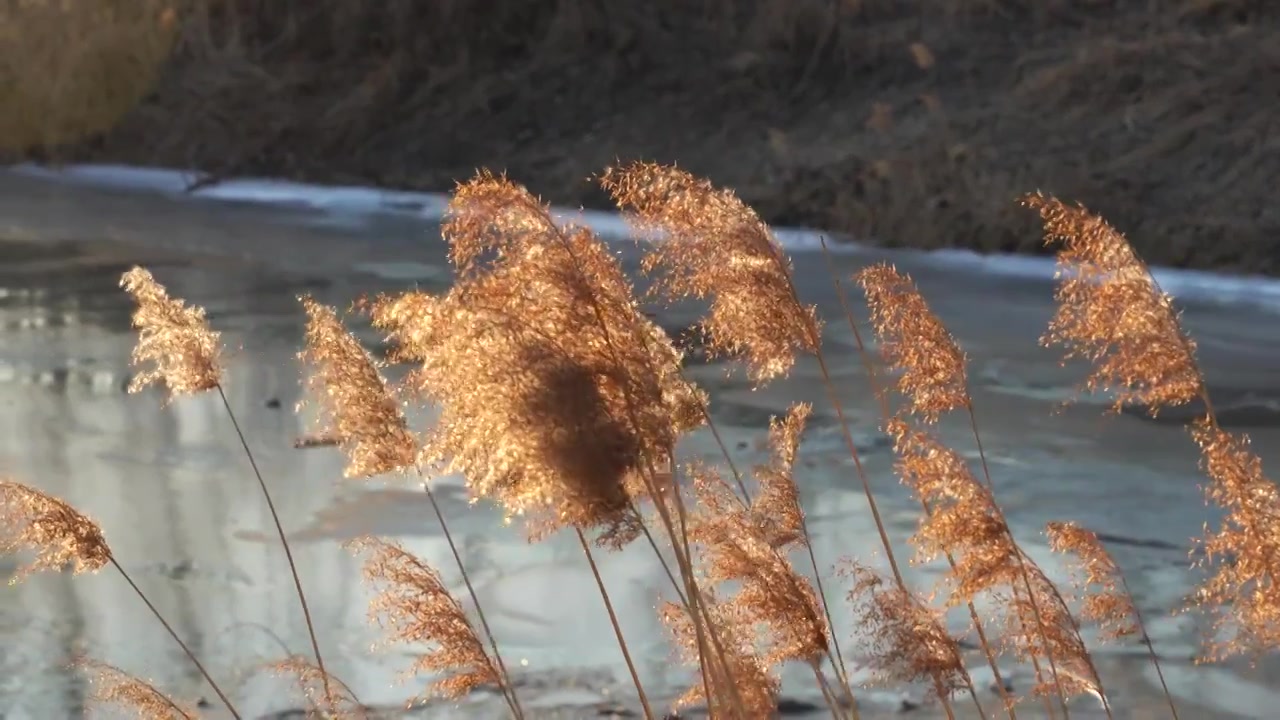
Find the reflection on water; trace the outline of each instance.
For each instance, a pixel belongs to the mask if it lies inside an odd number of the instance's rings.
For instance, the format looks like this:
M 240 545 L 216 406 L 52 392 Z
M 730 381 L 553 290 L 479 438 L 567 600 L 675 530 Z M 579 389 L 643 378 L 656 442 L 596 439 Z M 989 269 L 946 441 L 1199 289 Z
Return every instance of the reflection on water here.
M 396 538 L 458 583 L 457 574 L 424 495 L 409 482 L 355 484 L 341 480 L 341 459 L 329 449 L 294 450 L 293 440 L 307 429 L 292 410 L 298 398 L 296 352 L 302 318 L 292 296 L 302 291 L 340 306 L 370 287 L 339 278 L 283 280 L 265 270 L 222 267 L 104 244 L 3 245 L 0 269 L 0 471 L 63 497 L 101 522 L 119 560 L 252 718 L 300 705 L 286 684 L 255 668 L 288 652 L 308 653 L 305 629 L 267 511 L 220 403 L 202 396 L 164 405 L 156 393 L 126 396 L 129 307 L 115 282 L 132 262 L 147 262 L 174 294 L 207 306 L 229 349 L 227 391 L 270 486 L 297 559 L 328 665 L 368 704 L 398 706 L 420 688 L 393 684 L 395 670 L 407 664 L 403 649 L 369 652 L 380 636 L 365 618 L 367 594 L 341 541 L 367 532 Z M 1062 571 L 1038 533 L 1046 520 L 1077 520 L 1104 534 L 1134 587 L 1187 717 L 1264 717 L 1279 698 L 1276 667 L 1205 669 L 1188 663 L 1197 641 L 1189 619 L 1167 614 L 1193 586 L 1186 565 L 1190 539 L 1213 514 L 1202 503 L 1192 448 L 1178 429 L 1126 417 L 1101 420 L 1095 404 L 1052 413 L 1078 376 L 1033 346 L 1049 308 L 1044 287 L 985 286 L 921 269 L 917 279 L 972 355 L 976 399 L 998 496 L 1028 550 L 1057 577 Z M 518 669 L 528 702 L 557 717 L 593 717 L 615 703 L 633 705 L 610 626 L 580 552 L 569 537 L 530 546 L 489 507 L 470 504 L 456 478 L 443 478 L 438 493 L 509 663 Z M 0 698 L 7 718 L 56 718 L 77 715 L 85 688 L 62 664 L 78 649 L 148 677 L 179 696 L 214 699 L 120 577 L 105 572 L 81 579 L 47 573 L 0 591 Z M 713 392 L 722 432 L 743 466 L 763 459 L 759 442 L 765 420 L 795 399 L 815 402 L 818 410 L 804 444 L 799 475 L 819 561 L 828 567 L 846 555 L 883 566 L 874 529 L 812 367 L 802 363 L 790 381 L 753 392 L 715 366 L 692 366 L 689 372 Z M 653 609 L 664 591 L 663 573 L 648 549 L 600 556 L 602 571 L 647 684 L 660 696 L 675 693 L 689 675 L 673 666 Z M 832 322 L 828 342 L 854 430 L 902 557 L 919 511 L 890 475 L 891 459 L 846 330 Z M 1188 314 L 1193 331 L 1203 334 L 1210 374 L 1258 396 L 1276 391 L 1280 378 L 1268 359 L 1280 340 L 1247 318 L 1204 311 Z M 1149 667 L 1136 650 L 1103 651 L 1099 660 L 1123 717 L 1163 717 Z M 479 696 L 456 709 L 444 704 L 421 711 L 429 716 L 501 717 L 501 703 Z M 796 266 L 825 312 L 836 305 L 822 286 L 827 270 L 801 258 Z M 1254 437 L 1269 466 L 1276 467 L 1280 435 L 1255 418 Z M 804 678 L 787 676 L 785 689 L 798 708 L 819 700 Z M 903 705 L 895 690 L 868 694 L 865 717 Z M 964 425 L 943 425 L 944 438 L 967 451 L 973 444 Z M 922 588 L 937 578 L 933 568 L 909 568 L 908 580 Z M 852 611 L 836 612 L 841 638 L 854 636 Z M 684 451 L 714 458 L 713 444 L 695 437 Z M 1097 718 L 1098 708 L 1083 700 L 1073 715 Z M 829 582 L 832 606 L 843 609 L 843 589 Z M 1014 684 L 1025 689 L 1028 675 L 1009 667 Z

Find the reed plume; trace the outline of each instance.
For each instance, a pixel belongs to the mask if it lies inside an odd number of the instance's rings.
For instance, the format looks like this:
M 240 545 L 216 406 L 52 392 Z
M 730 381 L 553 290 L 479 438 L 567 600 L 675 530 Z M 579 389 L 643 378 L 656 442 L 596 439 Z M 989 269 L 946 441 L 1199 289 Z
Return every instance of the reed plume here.
M 304 296 L 301 300 L 308 317 L 306 349 L 299 356 L 314 371 L 306 377 L 311 394 L 322 398 L 319 436 L 336 438 L 348 459 L 346 476 L 365 477 L 417 468 L 418 438 L 409 430 L 407 421 L 395 396 L 381 373 L 381 364 L 374 360 L 355 337 L 345 329 L 333 309 Z M 446 519 L 428 482 L 424 476 L 423 487 L 472 600 L 503 680 L 502 690 L 516 718 L 523 717 L 507 671 Z
M 1082 603 L 1080 617 L 1098 623 L 1102 640 L 1115 640 L 1135 634 L 1139 634 L 1155 670 L 1174 719 L 1178 718 L 1177 709 L 1166 683 L 1160 661 L 1145 626 L 1142 614 L 1135 601 L 1123 573 L 1096 533 L 1072 523 L 1052 522 L 1045 527 L 1050 546 L 1055 552 L 1070 554 L 1076 557 L 1075 572 L 1080 576 L 1078 582 Z
M 195 720 L 202 717 L 193 705 L 176 701 L 158 689 L 151 683 L 109 664 L 85 658 L 76 658 L 71 665 L 85 672 L 88 679 L 89 691 L 86 700 L 88 706 L 115 705 L 130 709 L 139 716 L 148 720 Z
M 220 334 L 209 328 L 203 308 L 186 306 L 183 300 L 172 298 L 146 269 L 136 267 L 122 275 L 120 286 L 133 297 L 136 304 L 132 317 L 133 327 L 138 330 L 138 340 L 131 354 L 134 366 L 151 368 L 141 370 L 129 383 L 129 392 L 137 392 L 152 384 L 163 385 L 168 391 L 170 400 L 180 396 L 197 394 L 218 387 L 222 371 L 220 361 Z
M 111 560 L 110 550 L 98 524 L 63 501 L 31 487 L 8 480 L 0 480 L 0 552 L 7 554 L 25 550 L 36 554 L 30 562 L 19 567 L 10 581 L 11 585 L 20 582 L 36 572 L 47 570 L 60 571 L 69 566 L 74 574 L 98 571 Z
M 370 477 L 415 466 L 418 441 L 409 430 L 403 413 L 379 371 L 379 364 L 343 326 L 333 309 L 318 303 L 310 297 L 300 297 L 307 316 L 305 349 L 298 357 L 312 371 L 306 375 L 307 387 L 312 396 L 320 398 L 316 436 L 337 438 L 348 461 L 345 470 L 346 477 Z
M 871 322 L 879 342 L 879 349 L 887 364 L 899 372 L 897 387 L 912 413 L 929 422 L 936 422 L 941 415 L 969 405 L 966 358 L 957 341 L 930 308 L 910 278 L 889 265 L 877 264 L 863 270 L 854 277 L 866 295 Z
M 524 515 L 533 538 L 567 526 L 600 530 L 605 541 L 617 546 L 635 536 L 638 522 L 631 501 L 645 498 L 656 469 L 667 465 L 678 436 L 701 424 L 703 395 L 680 376 L 680 355 L 666 335 L 639 310 L 617 260 L 588 229 L 558 227 L 545 207 L 524 189 L 500 178 L 484 174 L 457 189 L 443 231 L 459 274 L 456 284 L 443 298 L 414 293 L 373 303 L 372 320 L 397 343 L 392 359 L 418 364 L 408 382 L 441 409 L 439 420 L 426 438 L 423 459 L 438 471 L 464 473 L 474 496 L 495 499 L 512 516 Z
M 10 579 L 10 585 L 20 582 L 36 572 L 47 570 L 62 571 L 69 566 L 73 574 L 96 572 L 110 563 L 192 662 L 236 720 L 240 717 L 232 703 L 188 646 L 159 612 L 112 553 L 98 524 L 65 502 L 31 487 L 9 480 L 0 480 L 0 553 L 12 553 L 26 550 L 36 553 L 32 561 L 20 567 Z
M 820 325 L 814 308 L 797 302 L 789 276 L 790 263 L 766 224 L 735 195 L 676 168 L 647 163 L 636 163 L 623 167 L 607 169 L 600 183 L 643 232 L 661 232 L 663 241 L 655 243 L 642 262 L 644 271 L 655 275 L 655 290 L 669 298 L 710 298 L 710 309 L 702 324 L 711 354 L 742 359 L 753 381 L 761 383 L 786 375 L 794 363 L 796 352 L 816 353 L 820 343 Z
M 1144 404 L 1149 413 L 1197 399 L 1204 403 L 1205 413 L 1188 427 L 1200 450 L 1202 467 L 1211 481 L 1206 488 L 1207 497 L 1226 511 L 1222 526 L 1196 540 L 1206 555 L 1198 563 L 1210 573 L 1198 590 L 1195 603 L 1213 613 L 1218 637 L 1208 646 L 1207 658 L 1218 659 L 1245 653 L 1259 654 L 1280 647 L 1280 521 L 1280 491 L 1264 472 L 1260 458 L 1250 450 L 1247 436 L 1230 433 L 1220 427 L 1195 354 L 1195 344 L 1183 329 L 1170 297 L 1159 288 L 1149 271 L 1121 233 L 1082 206 L 1071 207 L 1054 198 L 1030 194 L 1022 202 L 1039 213 L 1045 224 L 1045 246 L 1057 247 L 1061 279 L 1056 294 L 1060 309 L 1042 343 L 1064 347 L 1068 356 L 1083 356 L 1095 365 L 1085 387 L 1113 392 L 1116 407 L 1131 403 Z
M 1088 693 L 1100 701 L 1110 718 L 1110 705 L 1098 674 L 1065 599 L 1039 566 L 1033 563 L 1024 555 L 1022 559 L 1025 581 L 1018 588 L 1025 591 L 1012 596 L 1007 603 L 1004 642 L 1006 649 L 1024 659 L 1041 658 L 1051 662 L 1051 676 L 1039 678 L 1032 690 L 1033 695 L 1067 698 Z
M 416 657 L 406 675 L 437 674 L 443 675 L 429 684 L 430 690 L 446 698 L 458 698 L 482 686 L 503 684 L 498 668 L 486 652 L 480 638 L 461 605 L 452 596 L 435 570 L 396 544 L 365 536 L 349 542 L 346 546 L 366 558 L 362 576 L 379 590 L 370 604 L 370 618 L 388 629 L 391 641 L 408 644 L 429 644 L 435 648 Z
M 724 604 L 729 618 L 748 619 L 752 626 L 764 626 L 767 630 L 768 651 L 760 658 L 768 667 L 792 660 L 815 666 L 829 651 L 828 630 L 818 598 L 811 584 L 795 570 L 778 548 L 770 543 L 770 534 L 756 522 L 760 509 L 742 507 L 723 478 L 712 468 L 694 464 L 684 473 L 693 481 L 698 507 L 691 515 L 687 536 L 702 549 L 702 566 L 711 587 L 723 587 L 731 582 L 737 585 L 737 591 Z
M 1215 620 L 1216 637 L 1205 654 L 1211 659 L 1222 659 L 1238 654 L 1260 655 L 1280 648 L 1280 494 L 1275 483 L 1264 474 L 1260 458 L 1251 451 L 1248 435 L 1227 433 L 1206 419 L 1192 424 L 1192 436 L 1201 449 L 1201 465 L 1211 481 L 1206 488 L 1207 498 L 1226 511 L 1220 528 L 1207 530 L 1199 542 L 1205 554 L 1200 563 L 1212 572 L 1197 590 L 1196 602 L 1205 608 L 1218 610 Z
M 162 384 L 169 390 L 168 400 L 212 390 L 216 394 L 227 414 L 265 500 L 287 561 L 318 665 L 323 670 L 324 665 L 309 608 L 293 556 L 268 487 L 222 384 L 220 360 L 220 334 L 209 328 L 203 308 L 186 306 L 182 300 L 171 297 L 146 269 L 135 267 L 122 275 L 120 284 L 135 300 L 132 323 L 139 336 L 132 353 L 132 364 L 138 368 L 152 362 L 153 368 L 140 372 L 130 383 L 130 391 L 135 393 L 151 383 Z
M 1169 296 L 1161 291 L 1122 234 L 1081 206 L 1072 207 L 1052 198 L 1037 194 L 1025 196 L 1022 203 L 1039 212 L 1044 222 L 1045 246 L 1058 247 L 1058 286 L 1055 292 L 1057 309 L 1041 344 L 1062 347 L 1066 359 L 1079 358 L 1089 361 L 1094 368 L 1083 384 L 1088 392 L 1101 390 L 1113 393 L 1115 410 L 1129 404 L 1143 404 L 1153 416 L 1161 407 L 1181 405 L 1202 394 L 1202 382 L 1194 356 L 1195 343 L 1182 329 Z
M 1072 554 L 1077 558 L 1076 569 L 1081 575 L 1079 583 L 1083 591 L 1080 617 L 1098 623 L 1102 638 L 1116 640 L 1138 632 L 1138 612 L 1131 596 L 1125 587 L 1124 578 L 1114 560 L 1104 547 L 1096 534 L 1073 523 L 1054 522 L 1047 525 L 1046 532 L 1050 546 L 1055 552 Z
M 850 603 L 861 608 L 856 625 L 856 633 L 863 642 L 862 651 L 874 673 L 873 683 L 898 683 L 928 682 L 935 697 L 946 697 L 957 691 L 974 692 L 972 681 L 965 667 L 959 644 L 946 629 L 941 614 L 922 602 L 917 596 L 893 584 L 886 585 L 885 578 L 864 565 L 854 562 L 840 570 L 855 582 L 847 597 Z
M 804 513 L 800 503 L 798 488 L 794 476 L 794 468 L 801 438 L 806 422 L 812 411 L 812 405 L 800 403 L 791 406 L 783 419 L 771 418 L 769 433 L 769 443 L 772 453 L 771 462 L 752 468 L 759 487 L 756 497 L 749 502 L 751 520 L 763 540 L 774 549 L 781 551 L 800 545 L 808 545 Z
M 717 601 L 713 593 L 707 592 L 700 610 L 715 629 L 720 642 L 718 662 L 702 662 L 707 659 L 699 650 L 701 645 L 694 620 L 685 606 L 668 602 L 659 607 L 659 617 L 669 632 L 680 655 L 687 664 L 701 667 L 699 682 L 695 683 L 675 701 L 676 709 L 706 702 L 711 720 L 734 720 L 771 717 L 776 712 L 780 681 L 770 670 L 770 664 L 758 653 L 752 617 L 740 617 L 740 608 Z
M 284 659 L 271 663 L 268 668 L 275 674 L 292 678 L 310 707 L 318 712 L 318 717 L 328 720 L 370 720 L 370 716 L 365 706 L 356 696 L 350 687 L 306 657 L 298 655 L 292 655 Z

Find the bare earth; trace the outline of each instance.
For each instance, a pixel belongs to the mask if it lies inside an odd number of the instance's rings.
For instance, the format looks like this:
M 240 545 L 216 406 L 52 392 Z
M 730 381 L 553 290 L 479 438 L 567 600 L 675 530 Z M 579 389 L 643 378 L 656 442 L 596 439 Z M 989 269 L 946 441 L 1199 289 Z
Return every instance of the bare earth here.
M 300 313 L 292 296 L 303 291 L 341 307 L 363 293 L 409 287 L 444 288 L 449 280 L 436 227 L 402 218 L 335 219 L 318 213 L 178 200 L 51 185 L 0 175 L 0 418 L 0 471 L 64 497 L 100 521 L 115 552 L 218 677 L 226 678 L 247 717 L 267 717 L 299 706 L 283 682 L 253 671 L 255 664 L 305 649 L 305 631 L 264 507 L 220 407 L 205 397 L 162 406 L 158 395 L 122 393 L 132 341 L 117 276 L 132 263 L 145 262 L 174 293 L 206 306 L 230 349 L 228 393 L 269 481 L 290 535 L 331 667 L 367 704 L 396 708 L 417 690 L 392 683 L 403 651 L 368 652 L 379 633 L 364 618 L 367 596 L 340 541 L 367 532 L 392 537 L 457 579 L 422 493 L 403 481 L 354 484 L 340 480 L 341 461 L 333 451 L 291 449 L 307 420 L 295 414 Z M 1035 345 L 1052 308 L 1048 284 L 944 271 L 918 255 L 874 253 L 836 256 L 840 274 L 886 256 L 912 275 L 968 351 L 982 435 L 1000 501 L 1021 540 L 1056 578 L 1063 569 L 1044 546 L 1041 530 L 1047 520 L 1075 520 L 1103 534 L 1128 575 L 1183 718 L 1270 718 L 1280 698 L 1280 664 L 1203 666 L 1188 662 L 1199 646 L 1193 618 L 1171 616 L 1195 583 L 1187 568 L 1190 539 L 1217 516 L 1203 504 L 1191 441 L 1177 427 L 1127 416 L 1104 419 L 1090 400 L 1054 413 L 1082 375 Z M 470 506 L 457 478 L 445 478 L 439 491 L 496 631 L 538 717 L 587 718 L 636 708 L 591 577 L 568 538 L 530 545 L 487 506 Z M 0 698 L 9 718 L 72 718 L 83 699 L 84 686 L 60 668 L 76 647 L 146 676 L 180 696 L 211 698 L 117 576 L 91 577 L 43 576 L 0 590 Z M 742 466 L 757 461 L 766 420 L 796 400 L 814 401 L 817 410 L 802 451 L 799 479 L 819 561 L 828 569 L 844 556 L 883 565 L 865 500 L 856 486 L 814 367 L 803 363 L 789 380 L 755 391 L 717 365 L 692 365 L 689 372 L 713 393 L 715 417 Z M 1254 310 L 1205 306 L 1185 308 L 1216 396 L 1250 433 L 1268 468 L 1280 464 L 1279 324 Z M 876 413 L 819 256 L 794 257 L 802 289 L 830 319 L 826 345 L 900 557 L 919 511 L 892 476 Z M 651 693 L 671 698 L 690 680 L 675 668 L 653 610 L 666 582 L 649 551 L 640 547 L 601 557 L 602 568 Z M 1098 647 L 1098 661 L 1118 719 L 1168 717 L 1150 665 L 1136 647 Z M 864 717 L 942 717 L 938 707 L 920 703 L 920 688 L 890 688 L 863 692 Z M 433 704 L 408 712 L 413 717 L 501 717 L 501 703 L 479 695 L 458 706 Z M 817 718 L 817 695 L 802 674 L 786 675 L 784 689 L 796 717 Z M 853 611 L 835 619 L 853 667 L 858 668 Z M 975 458 L 966 425 L 943 424 L 944 438 Z M 910 567 L 907 580 L 924 590 L 939 576 L 934 566 Z M 713 445 L 701 435 L 687 442 L 685 453 L 714 459 Z M 683 311 L 662 311 L 658 318 L 673 330 L 693 320 Z M 1072 717 L 1104 717 L 1096 702 L 1074 703 Z M 839 583 L 825 577 L 833 606 L 847 609 Z M 1025 668 L 1005 667 L 1017 691 L 1028 687 Z M 991 680 L 976 655 L 971 666 L 984 688 Z M 1043 707 L 1028 702 L 1018 716 L 1042 717 Z M 981 697 L 990 711 L 999 701 L 989 687 Z

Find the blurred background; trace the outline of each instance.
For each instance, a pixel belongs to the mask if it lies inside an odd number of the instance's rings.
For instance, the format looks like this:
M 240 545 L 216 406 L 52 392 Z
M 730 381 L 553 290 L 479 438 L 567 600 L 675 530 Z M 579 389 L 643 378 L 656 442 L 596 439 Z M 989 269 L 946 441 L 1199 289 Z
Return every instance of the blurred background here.
M 3 0 L 0 11 L 0 158 L 198 168 L 218 176 L 247 175 L 445 191 L 480 167 L 506 172 L 554 204 L 607 206 L 590 177 L 618 158 L 674 162 L 735 190 L 773 224 L 827 228 L 888 245 L 1036 251 L 1036 226 L 1010 201 L 1036 188 L 1084 203 L 1130 234 L 1148 261 L 1163 265 L 1272 273 L 1280 266 L 1280 213 L 1272 192 L 1280 175 L 1280 6 L 1268 0 L 648 0 L 639 3 L 597 0 Z

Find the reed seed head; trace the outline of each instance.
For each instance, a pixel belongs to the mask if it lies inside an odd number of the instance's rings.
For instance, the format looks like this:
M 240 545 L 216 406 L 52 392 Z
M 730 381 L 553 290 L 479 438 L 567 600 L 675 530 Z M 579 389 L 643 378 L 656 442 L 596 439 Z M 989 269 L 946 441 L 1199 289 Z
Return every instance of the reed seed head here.
M 270 670 L 278 675 L 293 678 L 310 707 L 319 711 L 318 717 L 324 720 L 369 720 L 369 713 L 347 685 L 331 674 L 319 668 L 313 660 L 299 655 L 293 655 L 269 665 Z M 326 696 L 326 678 L 330 694 Z
M 743 359 L 754 382 L 763 383 L 786 374 L 794 364 L 796 352 L 816 353 L 820 343 L 820 327 L 815 308 L 800 304 L 792 284 L 790 263 L 764 221 L 730 191 L 722 190 L 679 169 L 648 163 L 637 163 L 607 170 L 600 182 L 641 231 L 662 233 L 642 263 L 646 272 L 655 274 L 655 290 L 673 301 L 689 298 L 709 298 L 712 306 L 702 325 L 708 339 L 708 348 L 713 354 Z
M 827 624 L 817 595 L 808 579 L 798 573 L 781 551 L 770 544 L 768 535 L 755 520 L 757 515 L 739 502 L 721 476 L 712 468 L 696 465 L 688 469 L 687 475 L 693 479 L 698 507 L 689 519 L 688 538 L 700 547 L 707 579 L 714 588 L 736 582 L 738 591 L 725 603 L 741 617 L 767 628 L 768 650 L 763 659 L 769 665 L 795 660 L 807 663 L 817 662 L 828 650 Z
M 839 571 L 854 580 L 847 600 L 861 610 L 856 627 L 858 636 L 862 641 L 862 652 L 874 673 L 874 681 L 883 684 L 928 682 L 931 693 L 946 698 L 956 691 L 970 687 L 971 683 L 958 643 L 947 630 L 941 614 L 895 583 L 887 583 L 883 577 L 866 566 L 852 561 Z
M 929 422 L 934 422 L 943 414 L 970 404 L 967 385 L 966 358 L 957 341 L 933 312 L 909 276 L 886 264 L 877 264 L 860 271 L 853 279 L 864 289 L 881 354 L 892 369 L 900 374 L 896 387 L 907 401 L 912 413 Z
M 765 541 L 773 548 L 780 550 L 807 542 L 804 527 L 804 513 L 800 503 L 798 487 L 794 477 L 794 467 L 806 421 L 812 411 L 812 405 L 800 403 L 791 406 L 786 416 L 780 420 L 776 418 L 771 419 L 769 435 L 773 457 L 770 463 L 754 468 L 754 474 L 759 484 L 759 491 L 751 504 L 750 510 L 753 522 Z
M 1013 587 L 1011 596 L 1006 601 L 1004 644 L 1006 650 L 1025 660 L 1039 658 L 1044 672 L 1032 690 L 1034 696 L 1051 696 L 1064 695 L 1064 700 L 1085 693 L 1101 700 L 1105 697 L 1100 679 L 1096 674 L 1090 655 L 1079 633 L 1077 624 L 1061 594 L 1040 568 L 1024 554 L 1021 559 L 1026 575 Z
M 1091 362 L 1094 369 L 1084 383 L 1085 390 L 1112 392 L 1116 410 L 1127 404 L 1143 404 L 1153 416 L 1162 407 L 1184 404 L 1202 393 L 1203 384 L 1194 355 L 1195 343 L 1182 329 L 1170 297 L 1162 292 L 1122 234 L 1082 206 L 1070 207 L 1056 199 L 1035 194 L 1024 197 L 1023 204 L 1039 212 L 1044 222 L 1046 247 L 1058 246 L 1059 285 L 1055 293 L 1058 308 L 1041 343 L 1064 348 L 1066 358 L 1082 358 Z
M 1137 610 L 1126 588 L 1120 569 L 1095 533 L 1072 523 L 1054 522 L 1047 525 L 1046 531 L 1051 548 L 1056 552 L 1073 554 L 1077 559 L 1077 570 L 1081 576 L 1082 604 L 1080 614 L 1083 619 L 1097 622 L 1101 628 L 1103 638 L 1116 639 L 1138 633 Z
M 676 709 L 705 702 L 712 711 L 709 716 L 715 720 L 731 720 L 739 699 L 746 717 L 759 718 L 772 717 L 776 712 L 780 681 L 770 670 L 771 664 L 758 654 L 752 618 L 742 618 L 740 608 L 718 602 L 711 593 L 704 593 L 703 608 L 709 620 L 710 632 L 714 632 L 724 654 L 712 650 L 712 658 L 706 658 L 706 667 L 711 671 L 695 683 L 675 702 Z M 671 635 L 678 653 L 687 665 L 700 667 L 697 631 L 687 609 L 683 606 L 668 602 L 659 607 L 659 617 Z M 703 680 L 709 687 L 713 698 L 707 698 Z
M 1210 567 L 1211 573 L 1198 590 L 1196 600 L 1199 605 L 1216 613 L 1215 625 L 1220 634 L 1207 650 L 1209 659 L 1222 659 L 1239 654 L 1259 655 L 1280 648 L 1280 490 L 1264 473 L 1261 460 L 1251 449 L 1248 436 L 1228 433 L 1205 419 L 1192 424 L 1191 432 L 1201 451 L 1201 465 L 1211 480 L 1206 489 L 1208 498 L 1226 511 L 1220 528 L 1212 531 L 1206 528 L 1204 537 L 1198 540 L 1205 554 L 1203 564 Z
M 930 512 L 921 518 L 919 527 L 911 539 L 920 562 L 929 562 L 949 553 L 955 562 L 947 576 L 952 588 L 949 606 L 955 606 L 970 602 L 981 593 L 1017 582 L 1021 575 L 1018 550 L 1003 515 L 989 489 L 976 478 L 962 456 L 927 433 L 914 429 L 900 419 L 895 419 L 887 426 L 897 453 L 896 469 L 902 481 L 929 505 Z
M 428 686 L 435 693 L 448 698 L 458 698 L 482 686 L 500 684 L 500 675 L 462 607 L 447 589 L 437 571 L 396 544 L 364 536 L 348 543 L 348 547 L 366 558 L 362 576 L 380 590 L 370 604 L 370 617 L 388 630 L 390 641 L 412 645 L 425 644 L 434 648 L 417 655 L 407 675 L 444 674 Z
M 410 431 L 400 406 L 380 372 L 379 365 L 352 334 L 346 331 L 334 310 L 307 297 L 300 297 L 307 317 L 305 350 L 298 356 L 311 371 L 307 376 L 307 387 L 311 395 L 320 399 L 320 417 L 316 435 L 337 438 L 349 461 L 345 470 L 346 477 L 369 477 L 413 467 L 417 452 L 417 440 Z
M 200 717 L 200 713 L 190 704 L 177 702 L 148 682 L 111 665 L 85 658 L 76 658 L 71 665 L 85 672 L 89 687 L 87 702 L 88 706 L 111 705 L 119 706 L 133 712 L 135 716 L 156 720 L 193 720 Z
M 439 421 L 425 439 L 424 460 L 438 471 L 464 473 L 474 496 L 497 500 L 511 516 L 524 516 L 535 539 L 565 526 L 600 529 L 606 541 L 616 545 L 634 536 L 637 524 L 631 500 L 643 498 L 652 469 L 666 466 L 679 436 L 703 423 L 703 394 L 681 377 L 679 353 L 665 334 L 640 311 L 615 256 L 587 229 L 557 226 L 544 206 L 525 189 L 485 174 L 460 187 L 451 204 L 444 230 L 460 278 L 442 298 L 415 293 L 374 303 L 373 320 L 398 346 L 392 358 L 417 363 L 408 383 L 440 408 Z
M 62 500 L 25 485 L 0 479 L 0 551 L 6 554 L 26 550 L 35 552 L 35 559 L 18 569 L 10 583 L 19 582 L 35 572 L 43 570 L 61 570 L 70 565 L 73 573 L 95 572 L 111 560 L 111 554 L 100 526 Z
M 221 379 L 220 352 L 220 334 L 210 329 L 202 307 L 186 307 L 182 300 L 171 297 L 146 269 L 135 267 L 122 276 L 121 285 L 134 299 L 136 306 L 132 316 L 133 327 L 138 330 L 138 341 L 132 353 L 132 364 L 141 368 L 150 363 L 152 367 L 140 371 L 129 383 L 129 392 L 137 392 L 152 384 L 162 384 L 168 389 L 170 399 L 185 395 L 197 394 L 217 387 Z

